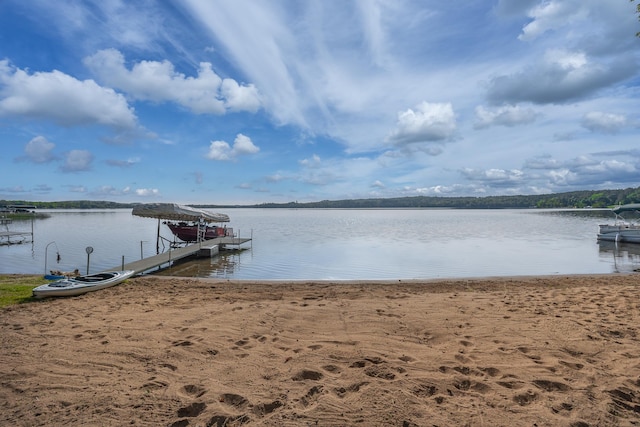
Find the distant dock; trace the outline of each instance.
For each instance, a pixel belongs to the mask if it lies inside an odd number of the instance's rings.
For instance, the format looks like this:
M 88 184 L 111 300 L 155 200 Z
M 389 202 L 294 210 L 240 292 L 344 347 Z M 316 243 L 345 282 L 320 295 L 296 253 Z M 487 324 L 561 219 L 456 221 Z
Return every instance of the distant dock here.
M 251 241 L 251 238 L 243 238 L 227 236 L 228 237 L 220 237 L 191 244 L 184 247 L 177 248 L 149 257 L 136 261 L 117 266 L 107 271 L 126 270 L 133 270 L 136 274 L 140 274 L 152 269 L 161 267 L 166 264 L 169 265 L 174 262 L 185 258 L 191 256 L 197 255 L 210 257 L 218 253 L 218 248 L 229 246 L 239 246 L 244 243 Z
M 32 227 L 31 231 L 10 231 L 7 226 L 12 223 L 12 219 L 4 217 L 0 217 L 0 226 L 4 227 L 6 231 L 0 231 L 0 245 L 6 245 L 19 244 L 24 243 L 28 241 L 33 241 L 33 220 L 31 225 Z M 30 237 L 30 240 L 27 239 Z

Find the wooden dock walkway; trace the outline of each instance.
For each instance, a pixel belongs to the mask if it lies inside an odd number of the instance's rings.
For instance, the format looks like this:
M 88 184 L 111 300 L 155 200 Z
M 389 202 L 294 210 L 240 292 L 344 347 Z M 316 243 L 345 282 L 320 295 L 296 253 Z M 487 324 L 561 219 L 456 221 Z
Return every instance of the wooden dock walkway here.
M 201 249 L 210 248 L 214 246 L 238 245 L 251 241 L 251 238 L 227 237 L 219 237 L 213 239 L 191 244 L 184 247 L 176 248 L 160 254 L 118 266 L 106 271 L 134 270 L 136 275 L 154 268 L 197 254 Z

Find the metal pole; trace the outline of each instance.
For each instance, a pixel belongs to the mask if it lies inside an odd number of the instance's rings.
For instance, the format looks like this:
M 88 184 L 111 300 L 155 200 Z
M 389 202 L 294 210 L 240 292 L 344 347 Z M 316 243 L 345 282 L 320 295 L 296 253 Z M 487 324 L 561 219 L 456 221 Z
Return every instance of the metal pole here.
M 51 244 L 55 244 L 55 241 L 51 241 L 53 242 L 48 243 L 45 248 L 45 255 L 44 274 L 47 275 L 47 258 L 48 248 Z
M 159 254 L 159 249 L 160 231 L 160 218 L 158 217 L 157 233 L 156 248 L 157 254 Z
M 122 255 L 122 264 L 121 271 L 124 271 L 124 261 L 125 257 L 126 256 Z
M 90 260 L 90 255 L 93 251 L 93 248 L 90 246 L 89 246 L 85 248 L 87 255 L 87 275 L 89 274 Z

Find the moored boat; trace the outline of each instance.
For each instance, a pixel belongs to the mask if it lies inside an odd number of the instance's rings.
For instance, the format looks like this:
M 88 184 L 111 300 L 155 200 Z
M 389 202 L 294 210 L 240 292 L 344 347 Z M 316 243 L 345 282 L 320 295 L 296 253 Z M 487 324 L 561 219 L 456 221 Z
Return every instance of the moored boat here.
M 640 223 L 636 221 L 627 221 L 621 214 L 628 212 L 640 212 L 640 203 L 617 206 L 611 210 L 615 216 L 615 220 L 614 224 L 603 224 L 599 225 L 599 231 L 597 237 L 598 241 L 612 241 L 617 242 L 640 243 Z
M 133 275 L 136 271 L 130 270 L 123 271 L 111 271 L 62 279 L 34 288 L 32 294 L 37 298 L 80 295 L 88 292 L 95 291 L 117 285 Z
M 200 235 L 201 240 L 210 240 L 218 237 L 233 236 L 233 229 L 225 227 L 212 226 L 202 223 L 202 224 L 181 222 L 178 223 L 166 221 L 164 223 L 176 237 L 185 242 L 197 242 Z
M 171 203 L 158 203 L 154 204 L 146 204 L 135 206 L 132 211 L 133 215 L 142 217 L 155 218 L 158 220 L 158 225 L 157 250 L 159 253 L 160 227 L 160 221 L 165 219 L 164 224 L 168 226 L 171 231 L 176 237 L 184 242 L 198 242 L 211 239 L 218 237 L 233 236 L 233 230 L 230 228 L 209 225 L 212 223 L 224 223 L 229 222 L 229 216 L 225 214 L 211 212 L 193 207 Z

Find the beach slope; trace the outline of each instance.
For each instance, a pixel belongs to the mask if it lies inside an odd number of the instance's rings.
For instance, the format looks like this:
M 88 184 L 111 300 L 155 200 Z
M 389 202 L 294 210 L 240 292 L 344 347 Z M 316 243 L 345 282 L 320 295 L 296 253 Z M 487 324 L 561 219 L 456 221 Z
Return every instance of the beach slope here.
M 20 426 L 46 425 L 155 426 L 452 426 L 587 426 L 632 425 L 640 424 L 639 275 L 529 277 L 409 282 L 246 282 L 148 276 L 134 279 L 116 287 L 78 297 L 43 300 L 4 308 L 0 312 L 0 424 Z

